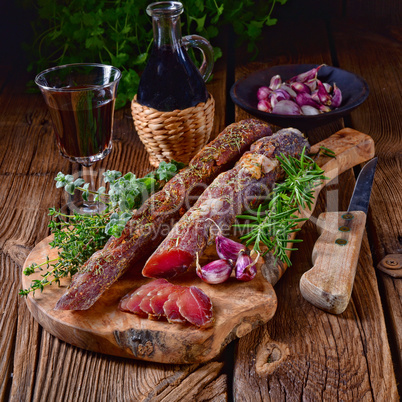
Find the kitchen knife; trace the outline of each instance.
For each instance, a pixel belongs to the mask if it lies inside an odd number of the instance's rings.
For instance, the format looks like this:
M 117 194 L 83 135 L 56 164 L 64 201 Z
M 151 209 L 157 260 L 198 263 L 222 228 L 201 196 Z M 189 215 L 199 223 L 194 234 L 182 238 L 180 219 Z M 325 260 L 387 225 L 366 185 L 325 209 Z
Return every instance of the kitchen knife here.
M 329 212 L 323 213 L 318 217 L 317 225 L 320 235 L 314 247 L 312 257 L 313 267 L 302 275 L 300 282 L 300 289 L 303 297 L 315 306 L 330 313 L 339 314 L 345 310 L 349 302 L 351 296 L 362 239 L 365 228 L 366 218 L 377 161 L 377 156 L 367 163 L 360 172 L 353 193 L 348 210 L 344 212 Z

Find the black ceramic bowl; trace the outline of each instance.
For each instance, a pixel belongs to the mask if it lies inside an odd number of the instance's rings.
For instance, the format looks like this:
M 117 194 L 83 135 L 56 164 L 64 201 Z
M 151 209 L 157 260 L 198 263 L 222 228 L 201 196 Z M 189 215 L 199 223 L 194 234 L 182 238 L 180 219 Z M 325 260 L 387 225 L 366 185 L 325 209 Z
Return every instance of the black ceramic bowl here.
M 364 79 L 359 76 L 352 73 L 335 67 L 327 66 L 323 66 L 318 73 L 318 77 L 322 82 L 335 83 L 342 90 L 342 102 L 340 107 L 330 112 L 320 114 L 311 116 L 292 116 L 280 114 L 274 114 L 261 111 L 257 109 L 257 92 L 259 87 L 269 85 L 272 76 L 279 74 L 284 82 L 294 76 L 307 71 L 319 65 L 298 64 L 296 65 L 282 65 L 255 72 L 237 81 L 231 88 L 230 93 L 233 102 L 249 113 L 263 120 L 275 125 L 282 127 L 293 127 L 303 130 L 311 129 L 334 121 L 345 116 L 364 102 L 368 96 L 369 92 L 368 85 Z

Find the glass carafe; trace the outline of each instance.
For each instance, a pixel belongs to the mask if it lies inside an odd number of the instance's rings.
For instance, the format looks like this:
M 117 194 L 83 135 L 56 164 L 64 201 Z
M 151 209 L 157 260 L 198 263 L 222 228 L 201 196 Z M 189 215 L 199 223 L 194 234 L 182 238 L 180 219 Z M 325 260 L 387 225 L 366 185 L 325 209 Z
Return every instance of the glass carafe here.
M 205 84 L 211 73 L 213 66 L 213 51 L 209 42 L 204 38 L 197 35 L 181 36 L 180 14 L 184 11 L 182 3 L 174 1 L 164 1 L 150 4 L 147 8 L 147 13 L 152 17 L 154 40 L 152 50 L 147 64 L 141 76 L 137 97 L 137 102 L 142 105 L 150 107 L 160 111 L 170 111 L 178 109 L 184 109 L 195 106 L 201 102 L 207 102 L 208 94 Z M 199 70 L 194 64 L 187 52 L 188 47 L 199 48 L 203 55 L 203 61 Z

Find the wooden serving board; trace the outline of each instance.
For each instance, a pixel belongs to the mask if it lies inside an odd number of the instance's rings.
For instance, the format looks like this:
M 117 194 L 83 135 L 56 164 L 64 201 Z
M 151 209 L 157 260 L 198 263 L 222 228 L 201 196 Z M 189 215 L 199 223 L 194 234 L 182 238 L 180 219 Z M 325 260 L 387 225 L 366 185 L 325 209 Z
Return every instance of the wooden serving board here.
M 258 326 L 267 323 L 276 312 L 277 300 L 273 286 L 283 273 L 287 266 L 270 266 L 261 258 L 257 275 L 251 282 L 239 282 L 233 277 L 223 284 L 217 285 L 209 285 L 201 281 L 193 270 L 171 281 L 178 284 L 199 286 L 210 298 L 213 304 L 215 321 L 214 325 L 207 329 L 199 329 L 190 325 L 170 324 L 165 321 L 155 321 L 141 318 L 129 313 L 120 312 L 117 307 L 120 298 L 133 289 L 146 283 L 150 280 L 141 276 L 141 264 L 131 270 L 116 283 L 87 311 L 56 311 L 53 307 L 69 286 L 69 279 L 63 279 L 60 286 L 54 285 L 47 287 L 42 293 L 38 292 L 26 298 L 28 307 L 34 317 L 43 328 L 58 338 L 71 344 L 89 350 L 112 355 L 164 363 L 199 363 L 207 361 L 215 357 L 235 338 L 244 336 Z M 316 160 L 325 171 L 326 176 L 332 179 L 352 167 L 374 157 L 374 142 L 370 136 L 351 129 L 344 129 L 312 147 L 312 152 L 316 152 L 321 145 L 332 150 L 337 154 L 337 159 L 321 156 Z M 39 263 L 45 261 L 46 257 L 57 257 L 57 251 L 49 246 L 50 236 L 39 243 L 31 252 L 24 264 L 23 269 L 34 262 Z M 32 280 L 40 278 L 40 272 L 28 277 L 22 274 L 22 288 L 28 288 Z M 217 258 L 213 245 L 204 254 L 201 263 Z

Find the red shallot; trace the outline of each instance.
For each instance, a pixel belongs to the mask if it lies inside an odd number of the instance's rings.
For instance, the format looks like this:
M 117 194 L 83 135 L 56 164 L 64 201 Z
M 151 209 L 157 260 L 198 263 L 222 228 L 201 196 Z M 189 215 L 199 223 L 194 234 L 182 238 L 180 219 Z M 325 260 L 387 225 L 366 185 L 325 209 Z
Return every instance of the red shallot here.
M 339 107 L 342 102 L 342 93 L 335 83 L 331 84 L 320 81 L 317 77 L 317 72 L 325 65 L 324 64 L 284 81 L 278 74 L 271 78 L 269 86 L 263 86 L 258 89 L 257 94 L 258 103 L 257 106 L 258 110 L 268 113 L 288 115 L 314 115 L 329 112 Z

